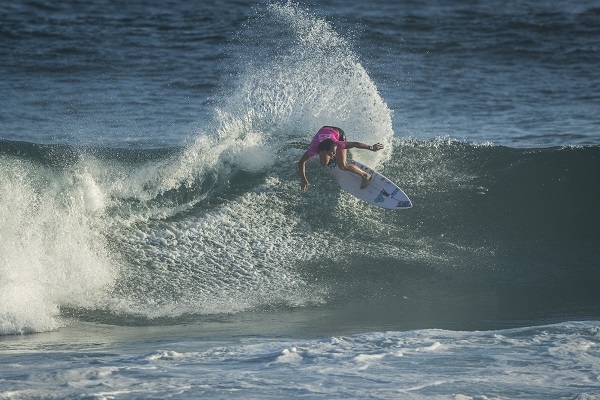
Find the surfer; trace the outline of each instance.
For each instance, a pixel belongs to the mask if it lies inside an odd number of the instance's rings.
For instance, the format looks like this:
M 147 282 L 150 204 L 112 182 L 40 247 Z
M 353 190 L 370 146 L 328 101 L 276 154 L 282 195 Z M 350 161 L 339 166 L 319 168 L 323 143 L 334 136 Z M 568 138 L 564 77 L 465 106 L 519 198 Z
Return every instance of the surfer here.
M 306 177 L 305 166 L 308 160 L 318 154 L 321 166 L 327 166 L 333 157 L 335 157 L 337 165 L 340 169 L 349 171 L 362 177 L 361 188 L 367 187 L 372 175 L 362 170 L 356 166 L 347 162 L 347 157 L 346 150 L 353 148 L 366 149 L 377 152 L 385 147 L 379 143 L 370 146 L 366 144 L 358 142 L 347 142 L 344 131 L 340 128 L 329 126 L 323 126 L 313 138 L 307 150 L 298 162 L 298 165 L 301 177 L 301 191 L 304 192 L 308 189 L 308 181 Z

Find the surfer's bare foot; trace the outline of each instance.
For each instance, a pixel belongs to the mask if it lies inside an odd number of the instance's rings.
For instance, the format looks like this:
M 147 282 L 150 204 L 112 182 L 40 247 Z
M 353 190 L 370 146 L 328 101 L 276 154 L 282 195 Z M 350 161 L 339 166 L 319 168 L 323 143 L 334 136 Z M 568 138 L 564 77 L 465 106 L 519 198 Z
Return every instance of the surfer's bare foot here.
M 366 188 L 368 186 L 369 182 L 372 178 L 372 174 L 367 174 L 367 176 L 363 177 L 362 176 L 362 181 L 360 187 L 362 189 Z

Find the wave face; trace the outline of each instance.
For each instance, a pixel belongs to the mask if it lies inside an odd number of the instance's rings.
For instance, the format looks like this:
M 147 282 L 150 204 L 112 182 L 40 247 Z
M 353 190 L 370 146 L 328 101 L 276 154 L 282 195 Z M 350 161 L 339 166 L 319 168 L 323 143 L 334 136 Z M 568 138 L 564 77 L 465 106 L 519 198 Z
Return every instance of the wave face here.
M 548 310 L 557 315 L 573 317 L 597 315 L 598 293 L 593 286 L 598 280 L 598 179 L 600 146 L 529 150 L 442 140 L 395 140 L 391 112 L 350 45 L 326 23 L 293 4 L 273 4 L 251 17 L 230 46 L 238 72 L 223 85 L 224 98 L 215 106 L 214 115 L 187 146 L 139 150 L 0 141 L 0 334 L 52 330 L 74 319 L 120 325 L 139 324 L 175 324 L 184 319 L 261 310 L 336 309 L 332 323 L 397 327 L 400 322 L 421 326 L 454 320 L 463 327 L 487 319 L 527 319 Z M 414 209 L 402 212 L 377 210 L 340 191 L 330 176 L 313 162 L 307 168 L 312 186 L 307 194 L 300 194 L 296 163 L 316 130 L 323 125 L 343 126 L 350 140 L 387 145 L 382 153 L 358 152 L 351 155 L 397 181 L 414 202 Z M 272 38 L 275 43 L 259 44 L 257 38 Z
M 3 333 L 55 329 L 66 316 L 123 324 L 161 319 L 170 324 L 185 316 L 225 314 L 276 307 L 344 306 L 349 301 L 360 301 L 367 307 L 394 309 L 423 308 L 442 299 L 478 303 L 481 311 L 508 312 L 520 298 L 525 314 L 538 304 L 578 315 L 593 312 L 597 303 L 598 212 L 597 208 L 600 147 L 524 150 L 450 142 L 395 141 L 390 158 L 378 167 L 389 177 L 400 183 L 414 201 L 414 209 L 401 212 L 378 210 L 338 190 L 330 175 L 309 163 L 308 174 L 314 184 L 307 194 L 299 194 L 295 163 L 303 149 L 282 139 L 271 163 L 255 171 L 255 160 L 245 164 L 246 154 L 238 160 L 229 153 L 198 155 L 200 173 L 166 190 L 163 185 L 173 176 L 172 169 L 188 159 L 187 149 L 132 151 L 59 147 L 10 142 L 1 142 L 2 257 L 0 318 Z

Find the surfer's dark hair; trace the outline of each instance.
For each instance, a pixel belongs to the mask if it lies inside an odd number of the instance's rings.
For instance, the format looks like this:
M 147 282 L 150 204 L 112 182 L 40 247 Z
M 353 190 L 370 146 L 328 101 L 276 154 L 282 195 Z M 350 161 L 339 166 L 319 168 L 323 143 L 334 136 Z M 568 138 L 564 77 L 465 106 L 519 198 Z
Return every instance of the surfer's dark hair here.
M 332 150 L 335 145 L 335 142 L 331 139 L 326 139 L 324 140 L 318 144 L 317 148 L 321 151 L 328 151 Z

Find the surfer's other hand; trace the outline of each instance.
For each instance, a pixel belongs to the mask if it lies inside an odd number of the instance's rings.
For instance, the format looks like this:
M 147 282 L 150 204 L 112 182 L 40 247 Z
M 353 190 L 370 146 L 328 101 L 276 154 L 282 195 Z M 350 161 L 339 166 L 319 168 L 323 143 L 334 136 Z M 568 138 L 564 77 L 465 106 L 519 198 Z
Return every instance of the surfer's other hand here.
M 371 146 L 370 145 L 370 150 L 375 151 L 375 152 L 380 150 L 384 148 L 384 147 L 381 143 L 377 143 Z
M 302 178 L 304 179 L 301 179 L 301 190 L 302 192 L 306 192 L 309 184 L 307 179 L 306 178 Z

